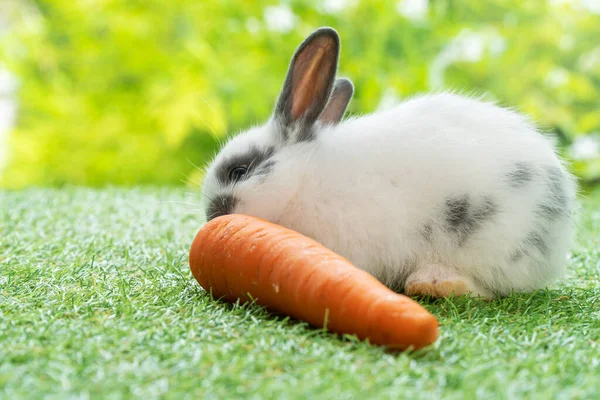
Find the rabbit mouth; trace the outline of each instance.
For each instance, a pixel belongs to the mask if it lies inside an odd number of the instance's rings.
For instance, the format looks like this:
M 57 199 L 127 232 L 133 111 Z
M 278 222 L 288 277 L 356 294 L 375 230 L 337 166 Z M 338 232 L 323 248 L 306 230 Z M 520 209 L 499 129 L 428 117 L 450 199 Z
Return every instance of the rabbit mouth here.
M 207 218 L 207 221 L 209 221 L 220 216 L 231 214 L 233 210 L 237 204 L 239 202 L 237 198 L 232 195 L 218 195 L 210 201 L 206 214 Z

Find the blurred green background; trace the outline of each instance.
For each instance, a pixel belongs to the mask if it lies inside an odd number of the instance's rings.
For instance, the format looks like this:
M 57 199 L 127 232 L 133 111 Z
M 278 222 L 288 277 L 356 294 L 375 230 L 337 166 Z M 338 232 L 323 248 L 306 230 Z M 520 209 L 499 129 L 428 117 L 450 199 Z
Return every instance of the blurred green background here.
M 141 0 L 0 0 L 0 187 L 125 184 L 181 184 L 198 181 L 200 172 L 193 165 L 204 166 L 227 135 L 267 119 L 281 87 L 290 57 L 298 44 L 315 28 L 326 25 L 336 28 L 342 39 L 340 74 L 352 78 L 357 89 L 349 113 L 367 113 L 399 99 L 425 91 L 451 89 L 478 93 L 530 114 L 546 131 L 555 135 L 563 153 L 572 163 L 572 169 L 588 185 L 600 182 L 600 0 L 412 0 L 386 1 L 328 0 L 317 2 L 299 0 L 279 1 Z

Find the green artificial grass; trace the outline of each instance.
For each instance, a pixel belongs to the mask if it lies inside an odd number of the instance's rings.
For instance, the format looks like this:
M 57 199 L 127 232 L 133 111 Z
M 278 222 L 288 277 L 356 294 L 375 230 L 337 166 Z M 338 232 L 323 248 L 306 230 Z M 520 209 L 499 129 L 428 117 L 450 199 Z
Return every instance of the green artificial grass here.
M 573 248 L 567 281 L 557 289 L 517 295 L 491 302 L 461 298 L 425 302 L 425 306 L 440 319 L 441 337 L 433 347 L 414 353 L 391 354 L 375 346 L 312 329 L 302 322 L 271 316 L 258 306 L 238 306 L 212 301 L 192 278 L 187 265 L 187 251 L 202 218 L 193 205 L 181 202 L 199 202 L 199 198 L 180 189 L 92 189 L 32 190 L 0 193 L 0 398 L 173 398 L 376 399 L 424 398 L 428 399 L 513 398 L 566 399 L 600 398 L 600 191 L 586 197 L 578 230 L 578 242 Z

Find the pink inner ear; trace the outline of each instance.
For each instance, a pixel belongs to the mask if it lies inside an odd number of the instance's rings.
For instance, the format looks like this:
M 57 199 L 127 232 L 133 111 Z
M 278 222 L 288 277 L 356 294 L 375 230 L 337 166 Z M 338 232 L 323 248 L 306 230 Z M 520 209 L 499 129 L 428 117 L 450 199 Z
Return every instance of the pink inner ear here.
M 330 38 L 326 37 L 316 39 L 298 55 L 293 67 L 292 84 L 292 118 L 295 120 L 301 117 L 310 107 L 320 91 L 324 91 L 330 78 L 330 72 L 332 64 L 335 60 L 335 56 L 331 48 L 334 44 Z
M 334 88 L 333 92 L 330 99 L 321 115 L 320 114 L 319 120 L 325 123 L 336 123 L 340 121 L 343 115 L 351 97 L 352 93 L 352 89 L 338 89 Z

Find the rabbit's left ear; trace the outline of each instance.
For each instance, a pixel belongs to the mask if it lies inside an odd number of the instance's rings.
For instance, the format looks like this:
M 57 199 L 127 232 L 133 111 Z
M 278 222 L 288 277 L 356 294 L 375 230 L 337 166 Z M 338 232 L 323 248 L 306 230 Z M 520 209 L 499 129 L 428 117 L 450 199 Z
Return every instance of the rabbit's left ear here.
M 323 112 L 319 117 L 319 121 L 325 124 L 338 124 L 341 120 L 353 95 L 354 89 L 352 82 L 348 79 L 344 78 L 339 78 L 335 80 L 334 87 L 330 98 Z
M 337 68 L 340 44 L 337 32 L 331 28 L 320 28 L 311 34 L 298 48 L 292 59 L 281 94 L 276 105 L 275 114 L 284 125 L 299 123 L 310 125 L 314 124 L 319 116 L 324 110 L 331 93 Z

